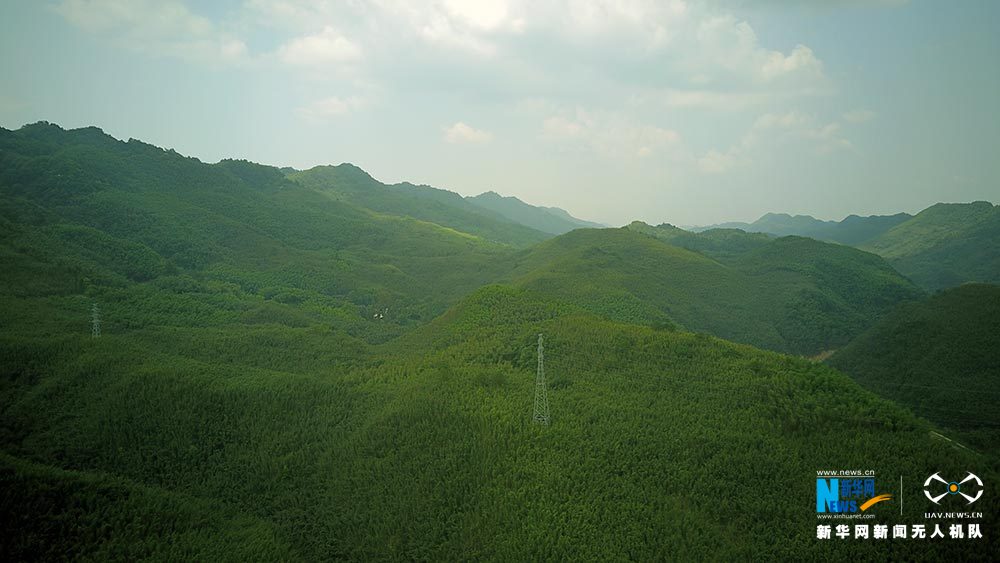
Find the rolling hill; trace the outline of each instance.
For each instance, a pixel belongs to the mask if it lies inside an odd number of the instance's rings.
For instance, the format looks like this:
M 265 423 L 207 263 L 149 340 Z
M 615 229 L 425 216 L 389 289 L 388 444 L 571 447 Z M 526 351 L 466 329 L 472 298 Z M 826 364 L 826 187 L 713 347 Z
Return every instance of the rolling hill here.
M 491 191 L 466 199 L 471 203 L 499 214 L 515 222 L 549 234 L 556 235 L 562 234 L 578 228 L 599 228 L 605 226 L 600 224 L 578 219 L 559 208 L 532 206 L 515 197 L 505 197 Z
M 997 360 L 997 352 L 1000 348 L 1000 286 L 984 284 L 968 284 L 947 290 L 921 301 L 905 304 L 832 356 L 827 363 L 851 376 L 866 388 L 897 401 L 937 424 L 956 431 L 976 447 L 994 449 L 1000 437 L 1000 364 Z
M 861 247 L 884 257 L 898 270 L 920 285 L 929 289 L 941 289 L 969 282 L 1000 283 L 1000 207 L 983 201 L 965 204 L 938 204 L 928 208 L 877 237 L 864 243 Z
M 809 355 L 840 347 L 901 301 L 920 297 L 921 291 L 896 273 L 880 257 L 848 247 L 794 236 L 773 240 L 734 231 L 714 231 L 705 235 L 681 234 L 687 242 L 700 241 L 703 254 L 678 245 L 684 242 L 674 238 L 672 245 L 643 232 L 658 229 L 633 223 L 632 228 L 573 231 L 522 252 L 509 279 L 512 284 L 581 305 L 593 313 L 624 322 L 682 327 L 773 350 Z M 665 236 L 676 235 L 680 229 L 670 228 Z

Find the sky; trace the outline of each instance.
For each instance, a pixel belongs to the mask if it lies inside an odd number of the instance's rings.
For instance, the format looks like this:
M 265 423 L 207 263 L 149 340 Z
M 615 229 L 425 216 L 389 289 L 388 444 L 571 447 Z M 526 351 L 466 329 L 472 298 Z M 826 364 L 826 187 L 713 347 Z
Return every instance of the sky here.
M 561 207 L 581 218 L 618 226 L 633 220 L 684 225 L 753 220 L 769 211 L 839 220 L 849 214 L 914 213 L 937 202 L 1000 201 L 1000 32 L 1000 2 L 892 0 L 437 0 L 317 0 L 6 0 L 0 3 L 0 125 L 11 130 L 42 119 L 69 128 L 96 125 L 119 139 L 135 138 L 211 162 L 230 157 L 302 169 L 322 164 L 355 163 L 383 182 L 420 182 L 469 196 L 491 190 L 536 204 Z

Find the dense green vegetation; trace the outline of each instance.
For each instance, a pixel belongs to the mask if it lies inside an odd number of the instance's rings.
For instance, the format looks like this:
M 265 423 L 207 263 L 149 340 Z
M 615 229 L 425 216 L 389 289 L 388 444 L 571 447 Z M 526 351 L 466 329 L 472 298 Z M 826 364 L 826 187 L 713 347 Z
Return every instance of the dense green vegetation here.
M 853 377 L 865 387 L 908 406 L 915 412 L 957 433 L 959 437 L 975 447 L 985 450 L 995 448 L 1000 441 L 1000 367 L 997 354 L 1000 349 L 1000 287 L 994 285 L 968 284 L 941 293 L 922 301 L 902 306 L 830 358 L 829 363 Z
M 898 270 L 920 285 L 930 289 L 941 289 L 969 282 L 1000 283 L 1000 208 L 986 201 L 966 204 L 936 204 L 865 244 L 861 247 L 883 256 Z
M 603 225 L 578 219 L 570 215 L 564 210 L 557 208 L 536 207 L 528 204 L 515 197 L 505 197 L 491 191 L 466 199 L 471 203 L 500 214 L 509 219 L 518 223 L 546 233 L 555 235 L 562 234 L 578 228 L 595 227 L 602 227 Z
M 0 292 L 28 299 L 87 294 L 109 308 L 110 317 L 133 328 L 171 317 L 176 324 L 210 324 L 225 321 L 309 323 L 321 319 L 369 340 L 382 340 L 441 313 L 450 303 L 504 272 L 512 248 L 416 218 L 375 212 L 290 181 L 277 169 L 234 160 L 210 165 L 136 141 L 120 142 L 93 128 L 65 131 L 43 122 L 14 131 L 0 131 Z
M 68 131 L 43 123 L 0 133 L 0 512 L 7 540 L 0 543 L 1 559 L 318 560 L 543 560 L 988 559 L 992 542 L 985 541 L 817 541 L 814 469 L 862 468 L 878 470 L 880 490 L 906 474 L 904 516 L 894 502 L 878 509 L 878 523 L 922 522 L 919 482 L 930 470 L 957 473 L 972 468 L 989 483 L 997 482 L 995 447 L 973 452 L 935 436 L 937 427 L 825 365 L 686 331 L 693 328 L 780 350 L 810 352 L 841 344 L 874 322 L 879 312 L 922 294 L 875 255 L 808 239 L 716 231 L 696 235 L 637 224 L 630 229 L 580 229 L 525 249 L 514 248 L 543 235 L 495 217 L 487 222 L 435 201 L 448 193 L 409 194 L 407 186 L 366 187 L 358 169 L 336 167 L 359 182 L 282 170 L 241 161 L 207 164 L 136 141 L 120 142 L 93 128 Z M 545 333 L 552 425 L 531 423 L 536 336 Z M 995 529 L 996 495 L 980 500 L 987 537 Z M 103 336 L 91 338 L 90 310 L 98 304 Z
M 858 387 L 846 377 L 823 366 L 701 336 L 602 321 L 522 290 L 491 286 L 476 293 L 439 320 L 375 351 L 360 364 L 306 355 L 285 343 L 303 336 L 314 354 L 323 350 L 324 334 L 273 325 L 260 334 L 228 326 L 225 339 L 212 329 L 189 329 L 183 341 L 172 330 L 110 333 L 96 340 L 80 334 L 29 338 L 5 332 L 3 442 L 17 487 L 5 487 L 5 514 L 22 514 L 44 493 L 49 509 L 12 528 L 37 532 L 10 548 L 15 558 L 34 552 L 34 538 L 61 552 L 213 555 L 249 533 L 254 541 L 225 556 L 291 554 L 291 558 L 494 559 L 510 560 L 656 558 L 793 559 L 867 554 L 871 557 L 959 553 L 984 557 L 989 543 L 819 544 L 815 539 L 813 469 L 868 466 L 886 475 L 922 475 L 929 466 L 953 472 L 985 464 L 982 457 L 931 437 L 929 425 Z M 529 422 L 536 333 L 546 333 L 553 424 L 545 429 Z M 114 527 L 139 519 L 121 538 L 101 535 L 107 512 Z M 176 544 L 160 545 L 162 523 L 168 523 Z M 995 514 L 995 497 L 986 497 L 984 511 Z M 919 517 L 921 505 L 906 506 L 907 517 Z M 886 507 L 878 521 L 889 520 L 897 506 Z M 59 531 L 68 524 L 80 531 L 66 537 Z
M 733 231 L 714 231 L 698 235 L 670 227 L 651 227 L 635 223 L 626 229 L 578 230 L 543 243 L 522 254 L 510 279 L 517 285 L 576 303 L 595 313 L 616 320 L 644 324 L 672 324 L 779 351 L 810 355 L 841 346 L 902 300 L 916 298 L 922 293 L 877 256 L 846 247 L 799 237 L 775 239 Z M 654 231 L 663 231 L 672 244 L 665 244 Z

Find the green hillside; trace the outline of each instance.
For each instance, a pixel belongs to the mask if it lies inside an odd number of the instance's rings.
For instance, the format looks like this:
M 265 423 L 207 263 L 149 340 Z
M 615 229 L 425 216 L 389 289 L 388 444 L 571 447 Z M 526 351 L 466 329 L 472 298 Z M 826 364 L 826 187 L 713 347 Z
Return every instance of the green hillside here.
M 728 263 L 744 255 L 748 252 L 766 245 L 772 241 L 774 237 L 764 233 L 750 233 L 740 229 L 718 228 L 697 232 L 688 231 L 669 224 L 662 224 L 654 227 L 639 221 L 634 221 L 627 226 L 630 230 L 646 234 L 666 242 L 672 245 L 677 246 L 703 254 L 714 259 Z
M 574 302 L 599 315 L 625 322 L 679 326 L 774 350 L 810 355 L 842 346 L 901 301 L 918 297 L 922 293 L 876 256 L 847 247 L 794 237 L 772 240 L 735 231 L 716 231 L 703 235 L 685 234 L 673 244 L 689 244 L 704 254 L 669 244 L 636 230 L 658 229 L 634 224 L 628 229 L 579 230 L 553 239 L 521 254 L 511 279 L 516 285 Z M 662 229 L 669 235 L 681 230 Z
M 929 289 L 952 287 L 967 282 L 1000 282 L 1000 207 L 983 201 L 965 204 L 939 204 L 932 206 L 874 239 L 864 244 L 862 248 L 883 256 L 898 270 L 920 285 Z
M 997 352 L 1000 348 L 1000 287 L 993 285 L 969 284 L 942 292 L 922 301 L 902 306 L 828 360 L 831 365 L 850 375 L 867 388 L 899 402 L 944 427 L 958 431 L 979 447 L 994 449 L 1000 436 L 1000 364 L 997 360 Z
M 466 199 L 471 203 L 499 214 L 513 221 L 540 231 L 554 235 L 562 234 L 578 228 L 603 227 L 603 225 L 578 219 L 561 209 L 553 208 L 538 207 L 527 204 L 515 197 L 505 197 L 491 191 Z
M 14 131 L 0 131 L 0 293 L 30 301 L 8 308 L 60 306 L 69 296 L 85 294 L 106 308 L 110 322 L 133 328 L 148 326 L 161 312 L 180 324 L 284 322 L 302 324 L 320 320 L 367 339 L 382 340 L 439 314 L 455 300 L 506 271 L 505 259 L 513 250 L 468 233 L 411 217 L 376 212 L 286 179 L 278 169 L 240 161 L 225 161 L 212 165 L 136 141 L 119 142 L 95 128 L 66 131 L 44 122 Z
M 895 502 L 877 508 L 877 522 L 916 522 L 923 518 L 919 480 L 933 470 L 954 473 L 973 468 L 990 484 L 999 477 L 993 454 L 966 450 L 936 436 L 939 428 L 822 364 L 690 332 L 698 330 L 781 350 L 808 353 L 841 345 L 899 302 L 922 294 L 875 255 L 800 237 L 772 238 L 720 231 L 690 237 L 663 227 L 577 230 L 519 251 L 486 235 L 431 221 L 433 193 L 408 205 L 387 195 L 366 207 L 340 182 L 311 186 L 293 172 L 237 160 L 209 164 L 133 140 L 121 142 L 94 128 L 67 130 L 43 123 L 0 133 L 0 517 L 8 539 L 0 544 L 1 559 L 314 560 L 676 560 L 987 559 L 990 542 L 820 542 L 816 537 L 814 470 L 874 468 L 880 490 L 892 491 L 897 474 L 908 476 L 902 517 Z M 538 334 L 544 332 L 552 425 L 543 427 L 530 422 Z M 984 532 L 995 529 L 996 495 L 981 500 Z M 95 304 L 102 335 L 91 337 Z
M 42 551 L 128 557 L 255 559 L 464 559 L 529 560 L 693 559 L 940 558 L 986 558 L 989 542 L 817 542 L 814 469 L 868 467 L 887 477 L 877 485 L 889 491 L 896 474 L 924 475 L 929 467 L 952 473 L 984 465 L 979 456 L 931 436 L 931 427 L 823 365 L 688 333 L 657 330 L 597 319 L 533 293 L 500 286 L 479 290 L 438 320 L 396 342 L 371 350 L 356 364 L 315 356 L 342 346 L 326 330 L 270 325 L 262 334 L 231 326 L 223 334 L 208 328 L 115 331 L 93 340 L 84 330 L 58 337 L 25 337 L 9 324 L 3 332 L 2 438 L 5 528 L 23 540 L 4 548 L 13 560 Z M 530 422 L 535 334 L 545 333 L 553 423 L 545 428 Z M 897 503 L 879 508 L 876 523 L 896 518 Z M 918 519 L 924 507 L 907 502 L 903 518 Z M 996 514 L 995 495 L 979 503 L 986 514 Z M 919 498 L 919 483 L 908 488 L 907 499 Z M 303 346 L 286 347 L 285 333 Z
M 289 178 L 303 185 L 332 195 L 338 199 L 381 213 L 411 217 L 452 228 L 496 242 L 521 246 L 541 241 L 548 237 L 547 231 L 537 229 L 482 206 L 453 192 L 407 183 L 387 185 L 377 181 L 363 170 L 350 164 L 342 164 L 338 166 L 318 166 L 308 170 L 289 174 Z

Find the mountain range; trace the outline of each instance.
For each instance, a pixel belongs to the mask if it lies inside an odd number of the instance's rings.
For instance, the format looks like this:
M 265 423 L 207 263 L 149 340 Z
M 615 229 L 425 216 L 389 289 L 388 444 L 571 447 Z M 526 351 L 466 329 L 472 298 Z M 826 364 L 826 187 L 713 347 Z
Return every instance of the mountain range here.
M 932 296 L 894 264 L 925 267 L 940 248 L 955 254 L 952 279 L 981 276 L 959 259 L 991 257 L 992 206 L 973 205 L 980 220 L 948 237 L 947 221 L 969 222 L 964 205 L 917 215 L 864 240 L 887 257 L 839 242 L 720 229 L 694 233 L 668 225 L 595 228 L 562 213 L 487 194 L 472 199 L 426 186 L 382 184 L 352 164 L 292 171 L 233 159 L 210 164 L 135 140 L 119 141 L 94 128 L 70 130 L 42 123 L 0 132 L 0 501 L 4 560 L 35 558 L 249 560 L 386 559 L 602 560 L 738 559 L 989 559 L 990 542 L 816 542 L 814 470 L 834 465 L 909 476 L 904 505 L 885 503 L 877 514 L 923 520 L 920 483 L 930 469 L 951 475 L 974 468 L 987 483 L 997 481 L 996 437 L 981 428 L 998 423 L 996 409 L 983 408 L 976 427 L 954 425 L 968 407 L 956 398 L 931 405 L 899 382 L 989 391 L 996 286 L 974 284 Z M 552 424 L 531 422 L 540 333 Z M 987 494 L 976 508 L 995 515 L 999 497 Z

